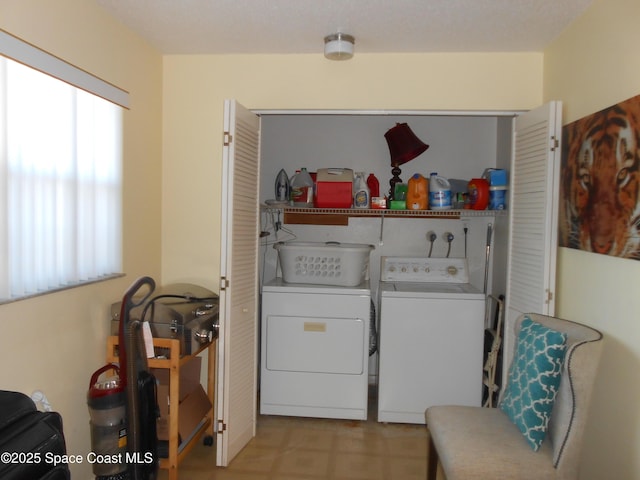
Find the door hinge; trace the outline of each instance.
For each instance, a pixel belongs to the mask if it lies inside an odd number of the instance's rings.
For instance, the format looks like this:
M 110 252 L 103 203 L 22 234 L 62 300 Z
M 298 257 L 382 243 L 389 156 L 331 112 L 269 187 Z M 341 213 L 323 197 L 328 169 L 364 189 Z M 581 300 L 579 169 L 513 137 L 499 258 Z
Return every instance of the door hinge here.
M 225 289 L 229 287 L 229 281 L 225 278 L 227 277 L 221 277 L 220 282 L 220 290 L 227 290 Z
M 547 290 L 547 296 L 546 303 L 548 304 L 552 302 L 553 300 L 553 292 L 549 290 Z
M 226 131 L 224 132 L 223 133 L 223 142 L 224 146 L 228 146 L 232 143 L 233 139 L 231 134 L 227 131 Z
M 217 432 L 218 434 L 222 434 L 227 428 L 227 426 L 222 419 L 218 419 L 217 421 L 218 425 L 217 428 Z
M 559 141 L 555 136 L 551 136 L 550 139 L 550 151 L 555 151 L 559 146 Z

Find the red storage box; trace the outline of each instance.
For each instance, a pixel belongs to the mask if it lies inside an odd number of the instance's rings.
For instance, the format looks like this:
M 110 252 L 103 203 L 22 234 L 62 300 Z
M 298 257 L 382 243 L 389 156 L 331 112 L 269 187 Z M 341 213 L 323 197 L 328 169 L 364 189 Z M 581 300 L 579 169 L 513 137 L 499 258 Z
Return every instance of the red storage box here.
M 318 208 L 351 208 L 352 204 L 353 188 L 353 170 L 345 168 L 323 168 L 317 170 L 315 196 L 315 206 Z

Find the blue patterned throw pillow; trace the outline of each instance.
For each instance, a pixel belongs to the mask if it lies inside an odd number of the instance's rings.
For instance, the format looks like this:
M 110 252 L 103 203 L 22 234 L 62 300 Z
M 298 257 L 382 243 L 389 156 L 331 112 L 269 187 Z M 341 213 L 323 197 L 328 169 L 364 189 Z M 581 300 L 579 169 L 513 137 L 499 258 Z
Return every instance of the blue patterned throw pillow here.
M 515 353 L 509 372 L 508 383 L 500 407 L 518 427 L 534 451 L 538 450 L 544 439 L 559 386 L 566 348 L 566 335 L 542 325 L 527 317 L 522 321 Z

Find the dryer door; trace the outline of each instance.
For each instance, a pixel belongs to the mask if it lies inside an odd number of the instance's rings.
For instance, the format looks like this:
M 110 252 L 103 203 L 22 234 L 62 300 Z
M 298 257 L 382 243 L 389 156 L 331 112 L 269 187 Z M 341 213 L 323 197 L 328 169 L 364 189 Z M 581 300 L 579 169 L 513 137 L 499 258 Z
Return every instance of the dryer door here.
M 269 315 L 266 319 L 266 334 L 267 339 L 266 366 L 267 370 L 299 372 L 360 375 L 364 371 L 363 359 L 365 319 L 359 318 L 340 318 Z

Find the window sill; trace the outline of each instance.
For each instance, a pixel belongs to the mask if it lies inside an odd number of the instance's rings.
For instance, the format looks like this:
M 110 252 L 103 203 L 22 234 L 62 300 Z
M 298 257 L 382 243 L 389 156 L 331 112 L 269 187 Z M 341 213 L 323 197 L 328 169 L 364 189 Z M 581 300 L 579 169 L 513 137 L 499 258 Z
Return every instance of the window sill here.
M 13 298 L 0 299 L 0 305 L 3 305 L 19 301 L 26 300 L 37 297 L 67 290 L 88 285 L 123 277 L 127 274 L 123 273 L 114 273 L 116 274 L 111 274 L 95 279 L 84 281 L 55 288 L 48 290 L 35 293 Z

